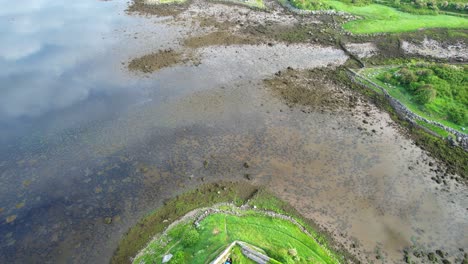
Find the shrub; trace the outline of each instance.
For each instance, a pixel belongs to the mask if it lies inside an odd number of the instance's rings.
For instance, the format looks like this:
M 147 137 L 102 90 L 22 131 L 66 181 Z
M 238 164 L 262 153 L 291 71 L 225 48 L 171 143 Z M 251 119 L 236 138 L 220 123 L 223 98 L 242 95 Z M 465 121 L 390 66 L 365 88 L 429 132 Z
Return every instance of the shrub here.
M 448 116 L 449 120 L 457 124 L 461 125 L 465 125 L 467 117 L 467 112 L 465 109 L 452 106 L 452 107 L 449 108 L 448 112 Z
M 182 239 L 182 244 L 187 247 L 189 247 L 195 245 L 199 240 L 199 234 L 197 230 L 193 228 L 191 228 L 185 232 Z
M 420 81 L 422 82 L 413 82 L 409 84 L 410 85 L 406 87 L 406 89 L 412 92 L 415 92 L 416 91 L 427 83 L 423 82 L 425 81 Z
M 183 251 L 177 251 L 174 255 L 169 262 L 171 264 L 184 264 L 185 262 L 185 256 Z
M 391 74 L 388 72 L 384 73 L 384 74 L 382 78 L 383 78 L 383 81 L 387 82 L 387 83 L 391 81 L 392 79 L 392 74 Z
M 415 92 L 415 99 L 421 104 L 427 104 L 433 101 L 436 97 L 436 91 L 433 86 L 429 84 L 426 84 L 422 86 Z
M 412 82 L 416 82 L 418 79 L 418 77 L 414 74 L 415 73 L 407 68 L 402 68 L 399 72 L 399 81 L 404 84 L 411 84 Z

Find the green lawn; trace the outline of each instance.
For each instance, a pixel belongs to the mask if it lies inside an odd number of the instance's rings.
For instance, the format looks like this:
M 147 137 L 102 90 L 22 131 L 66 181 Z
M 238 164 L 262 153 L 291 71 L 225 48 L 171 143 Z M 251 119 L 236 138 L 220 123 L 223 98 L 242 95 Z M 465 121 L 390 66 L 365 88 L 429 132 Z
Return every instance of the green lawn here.
M 356 34 L 379 33 L 392 33 L 413 31 L 423 28 L 457 28 L 468 29 L 468 19 L 463 17 L 446 15 L 418 15 L 399 11 L 394 8 L 379 4 L 371 4 L 363 6 L 358 6 L 337 1 L 333 1 L 323 0 L 322 3 L 328 8 L 349 13 L 355 15 L 363 17 L 363 19 L 351 21 L 343 25 L 344 29 Z M 309 0 L 300 1 L 300 3 L 311 1 Z M 295 6 L 299 8 L 304 7 L 296 4 Z M 293 1 L 293 6 L 295 1 Z
M 144 249 L 145 254 L 139 256 L 133 263 L 160 263 L 163 255 L 168 252 L 184 256 L 184 263 L 207 263 L 212 260 L 233 241 L 238 240 L 246 242 L 262 249 L 271 257 L 282 263 L 338 263 L 332 253 L 306 234 L 296 225 L 288 221 L 263 215 L 255 211 L 242 212 L 240 216 L 221 213 L 213 214 L 204 219 L 196 230 L 189 224 L 181 224 L 168 232 L 168 237 L 164 239 L 162 243 L 158 240 L 152 242 Z M 186 235 L 195 232 L 199 235 L 190 243 L 185 242 L 194 234 Z

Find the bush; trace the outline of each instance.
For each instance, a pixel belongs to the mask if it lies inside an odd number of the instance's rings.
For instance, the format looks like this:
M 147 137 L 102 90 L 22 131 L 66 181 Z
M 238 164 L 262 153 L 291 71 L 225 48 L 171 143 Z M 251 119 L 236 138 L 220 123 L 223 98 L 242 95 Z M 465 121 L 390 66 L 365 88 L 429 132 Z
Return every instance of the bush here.
M 183 251 L 177 251 L 174 255 L 169 262 L 171 264 L 184 264 L 185 262 L 185 256 Z
M 425 81 L 420 81 L 422 82 L 413 82 L 409 84 L 410 85 L 406 87 L 407 91 L 408 89 L 409 91 L 414 93 L 415 92 L 427 83 L 423 82 Z
M 198 231 L 193 228 L 191 228 L 184 233 L 182 240 L 182 244 L 187 247 L 189 247 L 195 245 L 199 240 L 199 235 Z
M 383 81 L 388 83 L 389 82 L 392 80 L 392 74 L 388 73 L 390 72 L 385 72 L 387 73 L 384 73 L 383 78 L 382 76 Z
M 449 108 L 448 112 L 448 116 L 449 120 L 457 124 L 464 125 L 468 122 L 466 121 L 467 117 L 467 112 L 465 109 L 461 108 L 453 107 L 453 106 Z
M 407 68 L 402 68 L 399 72 L 399 81 L 404 84 L 412 84 L 410 83 L 415 82 L 419 79 L 418 78 L 413 71 L 412 71 Z
M 415 99 L 421 104 L 427 104 L 433 101 L 436 97 L 436 91 L 433 86 L 429 84 L 426 84 L 422 86 L 415 92 Z

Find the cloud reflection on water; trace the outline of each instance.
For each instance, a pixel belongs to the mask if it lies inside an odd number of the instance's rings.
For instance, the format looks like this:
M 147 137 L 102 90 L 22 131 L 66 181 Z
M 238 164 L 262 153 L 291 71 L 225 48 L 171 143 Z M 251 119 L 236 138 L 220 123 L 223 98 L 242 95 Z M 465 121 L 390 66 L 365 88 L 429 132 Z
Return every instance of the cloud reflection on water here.
M 105 55 L 107 50 L 117 39 L 103 36 L 111 32 L 116 26 L 125 22 L 129 17 L 115 15 L 122 7 L 116 4 L 92 0 L 64 2 L 49 0 L 25 0 L 20 3 L 14 1 L 0 0 L 1 9 L 0 14 L 0 78 L 0 120 L 22 117 L 30 117 L 39 116 L 50 111 L 65 108 L 87 99 L 91 94 L 112 90 L 109 86 L 113 86 L 117 83 L 107 76 L 96 76 L 93 69 L 97 69 L 102 61 L 106 60 Z

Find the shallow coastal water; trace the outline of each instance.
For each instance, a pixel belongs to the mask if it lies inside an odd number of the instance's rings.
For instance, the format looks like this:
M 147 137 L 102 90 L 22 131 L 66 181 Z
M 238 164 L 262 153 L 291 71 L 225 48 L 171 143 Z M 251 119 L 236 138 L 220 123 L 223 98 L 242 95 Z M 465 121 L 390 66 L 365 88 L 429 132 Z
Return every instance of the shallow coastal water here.
M 160 49 L 175 47 L 189 29 L 170 23 L 164 18 L 130 16 L 125 13 L 126 3 L 122 1 L 108 2 L 89 0 L 63 5 L 51 0 L 19 4 L 2 0 L 0 27 L 5 33 L 0 38 L 0 81 L 2 85 L 0 92 L 0 263 L 102 263 L 108 261 L 122 234 L 142 216 L 161 205 L 164 200 L 204 182 L 220 180 L 245 180 L 245 174 L 250 174 L 254 184 L 264 185 L 345 242 L 350 247 L 353 242 L 359 245 L 358 251 L 371 257 L 379 247 L 387 256 L 386 261 L 400 262 L 403 247 L 416 243 L 452 251 L 467 246 L 466 187 L 452 185 L 449 192 L 440 191 L 429 178 L 434 174 L 427 155 L 398 132 L 390 118 L 363 101 L 358 108 L 308 112 L 286 106 L 264 86 L 262 80 L 287 67 L 302 68 L 341 65 L 347 58 L 340 50 L 324 47 L 296 45 L 210 47 L 197 50 L 201 65 L 179 65 L 151 74 L 129 73 L 125 66 L 129 59 Z M 368 125 L 362 122 L 364 111 L 370 112 Z

